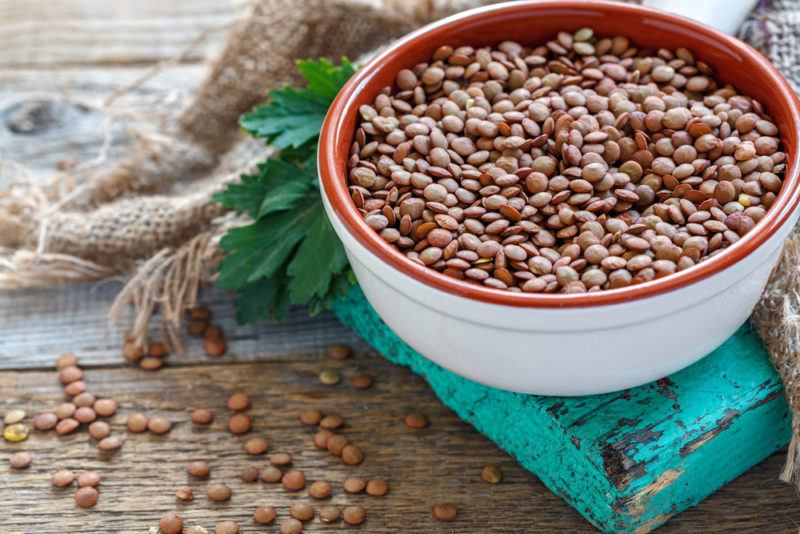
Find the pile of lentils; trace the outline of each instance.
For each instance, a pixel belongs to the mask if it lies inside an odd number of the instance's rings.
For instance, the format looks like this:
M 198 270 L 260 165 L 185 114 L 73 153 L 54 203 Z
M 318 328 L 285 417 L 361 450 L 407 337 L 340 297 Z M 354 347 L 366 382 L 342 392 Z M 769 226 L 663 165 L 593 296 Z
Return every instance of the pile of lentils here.
M 624 37 L 598 38 L 586 27 L 574 33 L 562 32 L 543 46 L 529 48 L 507 40 L 495 48 L 440 46 L 429 62 L 398 72 L 395 86 L 384 88 L 371 105 L 363 105 L 348 164 L 351 197 L 368 225 L 409 258 L 449 276 L 499 289 L 537 293 L 574 293 L 619 288 L 660 278 L 693 266 L 717 254 L 746 234 L 766 213 L 781 188 L 785 165 L 777 128 L 760 103 L 715 80 L 708 66 L 687 50 L 639 50 Z

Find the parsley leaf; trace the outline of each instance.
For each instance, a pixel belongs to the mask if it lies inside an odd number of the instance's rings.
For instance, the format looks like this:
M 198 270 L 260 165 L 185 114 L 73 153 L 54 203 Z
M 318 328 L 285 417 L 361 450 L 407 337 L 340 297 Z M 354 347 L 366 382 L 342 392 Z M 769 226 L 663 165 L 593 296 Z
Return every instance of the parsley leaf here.
M 238 322 L 245 323 L 285 316 L 291 305 L 307 304 L 312 315 L 327 308 L 335 297 L 346 294 L 354 279 L 341 244 L 326 217 L 316 182 L 316 149 L 322 123 L 329 107 L 341 87 L 355 71 L 345 58 L 339 67 L 324 58 L 318 61 L 299 61 L 297 65 L 308 85 L 304 88 L 286 87 L 269 91 L 267 104 L 258 106 L 240 119 L 242 127 L 256 137 L 261 137 L 281 151 L 260 165 L 255 173 L 242 175 L 240 183 L 230 184 L 212 197 L 224 206 L 252 218 L 251 223 L 228 231 L 219 243 L 226 255 L 219 267 L 218 287 L 241 293 L 235 302 Z

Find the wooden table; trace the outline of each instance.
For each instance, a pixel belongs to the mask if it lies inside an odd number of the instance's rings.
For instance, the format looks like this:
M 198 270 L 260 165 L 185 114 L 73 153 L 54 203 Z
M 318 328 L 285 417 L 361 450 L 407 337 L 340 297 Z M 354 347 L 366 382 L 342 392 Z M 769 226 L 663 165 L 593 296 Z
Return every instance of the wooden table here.
M 152 374 L 128 366 L 119 353 L 124 324 L 108 328 L 104 317 L 120 283 L 108 282 L 98 285 L 0 295 L 0 413 L 19 407 L 31 414 L 51 408 L 64 400 L 52 362 L 59 353 L 72 350 L 81 356 L 90 390 L 99 396 L 113 396 L 121 406 L 111 425 L 122 435 L 127 414 L 137 411 L 168 416 L 175 424 L 168 436 L 129 435 L 119 453 L 99 453 L 84 430 L 66 437 L 37 432 L 21 444 L 0 443 L 0 532 L 50 533 L 79 532 L 147 532 L 164 512 L 175 511 L 188 521 L 210 527 L 223 518 L 238 520 L 243 532 L 277 531 L 277 527 L 258 528 L 250 518 L 257 504 L 273 504 L 284 518 L 291 502 L 308 499 L 304 491 L 294 494 L 264 483 L 246 484 L 237 477 L 246 466 L 266 464 L 266 459 L 249 457 L 242 450 L 243 437 L 235 437 L 224 431 L 226 396 L 238 390 L 252 395 L 254 427 L 250 434 L 268 436 L 272 451 L 290 451 L 311 479 L 325 478 L 334 484 L 334 504 L 359 503 L 369 510 L 363 532 L 593 532 L 593 528 L 514 461 L 443 407 L 421 379 L 373 354 L 329 313 L 309 319 L 298 309 L 284 322 L 256 327 L 235 327 L 229 297 L 210 290 L 203 295 L 230 340 L 230 354 L 219 360 L 208 359 L 195 339 L 185 355 L 171 355 L 165 368 Z M 153 62 L 172 57 L 203 28 L 225 22 L 234 15 L 230 3 L 208 0 L 187 2 L 137 1 L 108 3 L 91 1 L 0 1 L 0 102 L 7 106 L 34 91 L 58 92 L 95 102 L 142 74 Z M 776 480 L 783 458 L 779 453 L 661 528 L 663 532 L 796 532 L 800 523 L 800 507 L 795 491 Z M 0 157 L 22 160 L 42 176 L 63 158 L 88 159 L 95 155 L 101 136 L 98 117 L 71 109 L 65 122 L 32 134 L 15 134 L 7 129 L 8 108 L 0 108 Z M 296 413 L 307 406 L 343 415 L 348 423 L 343 432 L 367 453 L 363 465 L 353 468 L 311 445 L 312 431 L 298 423 Z M 98 470 L 103 476 L 100 501 L 91 511 L 76 508 L 70 492 L 52 489 L 49 476 L 57 469 Z M 140 89 L 133 98 L 145 103 L 167 91 L 189 91 L 203 71 L 202 54 L 194 54 L 178 67 L 162 74 Z M 209 482 L 189 480 L 184 466 L 195 458 L 212 463 L 212 482 L 228 482 L 235 494 L 229 503 L 211 504 L 202 491 Z M 387 478 L 392 489 L 384 498 L 345 495 L 340 483 L 351 474 Z M 434 522 L 429 510 L 433 502 L 451 502 L 460 508 L 458 521 L 448 524 Z M 215 409 L 218 418 L 210 429 L 198 429 L 189 422 L 189 410 L 200 406 Z M 404 413 L 422 411 L 432 422 L 428 430 L 410 431 L 401 424 Z M 23 472 L 9 469 L 6 458 L 19 449 L 33 453 L 33 465 Z M 492 487 L 478 476 L 485 463 L 495 463 L 504 470 L 504 482 Z M 325 355 L 332 343 L 347 343 L 355 348 L 354 358 L 338 363 Z M 374 375 L 376 384 L 366 392 L 353 389 L 347 379 L 362 371 Z M 345 378 L 339 386 L 322 386 L 316 376 L 323 369 L 339 369 Z M 196 500 L 188 504 L 177 504 L 173 491 L 186 483 L 195 488 Z M 341 529 L 342 523 L 327 526 L 316 520 L 305 528 L 310 532 Z M 219 37 L 212 37 L 205 51 L 219 44 Z

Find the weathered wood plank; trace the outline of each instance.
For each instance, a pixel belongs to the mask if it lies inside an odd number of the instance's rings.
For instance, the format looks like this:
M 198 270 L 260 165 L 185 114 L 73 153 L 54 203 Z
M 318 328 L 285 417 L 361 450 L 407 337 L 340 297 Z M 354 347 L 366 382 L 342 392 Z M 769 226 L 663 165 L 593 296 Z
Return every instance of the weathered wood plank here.
M 92 286 L 68 287 L 52 290 L 0 293 L 0 369 L 42 368 L 52 365 L 53 357 L 63 352 L 76 352 L 88 366 L 117 365 L 124 362 L 121 352 L 123 334 L 133 318 L 129 313 L 115 327 L 109 327 L 106 315 L 122 284 L 111 281 Z M 203 303 L 211 307 L 214 323 L 222 326 L 230 346 L 229 354 L 215 362 L 259 360 L 268 359 L 290 362 L 296 354 L 323 354 L 330 345 L 344 343 L 361 348 L 366 347 L 353 332 L 345 327 L 329 312 L 310 318 L 305 309 L 294 309 L 285 321 L 254 326 L 236 326 L 232 296 L 209 289 L 203 295 Z M 173 354 L 168 358 L 169 365 L 184 365 L 190 363 L 208 363 L 213 360 L 203 353 L 201 340 L 187 338 L 188 348 L 186 354 Z M 161 335 L 157 317 L 152 325 L 152 339 L 159 339 Z
M 0 66 L 109 65 L 150 63 L 177 56 L 201 31 L 230 22 L 236 14 L 234 2 L 214 0 L 197 0 L 190 2 L 166 2 L 158 0 L 116 0 L 112 6 L 104 0 L 36 0 L 28 2 L 1 0 L 0 5 Z M 210 37 L 209 41 L 191 54 L 187 60 L 194 61 L 202 59 L 209 50 L 215 48 L 224 35 L 223 31 Z
M 479 532 L 593 532 L 586 522 L 509 457 L 442 406 L 420 378 L 379 358 L 362 354 L 339 365 L 319 355 L 297 356 L 292 366 L 277 362 L 171 368 L 150 374 L 131 369 L 89 369 L 86 380 L 97 395 L 114 395 L 121 407 L 111 426 L 122 433 L 126 414 L 139 410 L 168 416 L 176 423 L 169 436 L 129 435 L 122 450 L 111 456 L 98 454 L 84 431 L 67 437 L 37 432 L 20 445 L 0 442 L 0 526 L 2 532 L 64 533 L 143 533 L 165 512 L 173 511 L 208 528 L 221 519 L 236 519 L 247 533 L 255 530 L 249 515 L 257 504 L 274 504 L 284 518 L 290 503 L 307 498 L 305 492 L 290 494 L 274 485 L 241 483 L 237 476 L 245 466 L 266 464 L 265 460 L 247 457 L 241 449 L 242 437 L 233 437 L 223 430 L 226 416 L 225 399 L 231 391 L 245 391 L 254 398 L 252 435 L 263 434 L 271 441 L 271 450 L 293 452 L 296 467 L 304 469 L 311 479 L 326 478 L 334 483 L 333 504 L 360 503 L 368 508 L 368 523 L 360 530 L 371 533 L 420 532 L 474 533 Z M 782 458 L 777 455 L 696 507 L 674 518 L 660 532 L 795 532 L 800 513 L 794 492 L 774 479 Z M 346 435 L 366 451 L 367 459 L 360 467 L 349 467 L 311 445 L 311 431 L 296 422 L 296 410 L 314 405 L 347 418 Z M 52 406 L 63 399 L 54 371 L 4 372 L 0 372 L 1 411 L 20 406 L 32 413 Z M 101 499 L 96 508 L 86 511 L 76 508 L 69 492 L 52 489 L 48 478 L 58 467 L 102 472 Z M 229 483 L 235 495 L 230 503 L 210 505 L 202 490 L 209 482 L 189 480 L 183 468 L 192 459 L 208 459 L 212 465 L 212 481 Z M 377 378 L 373 390 L 355 391 L 344 383 L 334 387 L 320 386 L 315 377 L 319 369 L 338 366 L 346 376 L 367 368 Z M 391 484 L 390 494 L 381 499 L 343 494 L 341 482 L 352 474 L 386 478 Z M 430 515 L 431 502 L 452 501 L 461 509 L 459 520 L 451 524 L 437 524 Z M 191 407 L 212 406 L 218 418 L 210 430 L 193 428 L 188 420 Z M 404 428 L 401 417 L 410 410 L 425 412 L 432 422 L 428 429 L 415 433 Z M 10 471 L 6 460 L 13 451 L 25 449 L 34 455 L 34 464 L 24 472 Z M 480 469 L 487 461 L 500 465 L 505 473 L 504 483 L 492 487 L 479 478 Z M 177 505 L 172 492 L 186 483 L 197 490 L 194 503 Z M 339 530 L 342 525 L 326 526 L 316 520 L 307 527 L 308 532 Z

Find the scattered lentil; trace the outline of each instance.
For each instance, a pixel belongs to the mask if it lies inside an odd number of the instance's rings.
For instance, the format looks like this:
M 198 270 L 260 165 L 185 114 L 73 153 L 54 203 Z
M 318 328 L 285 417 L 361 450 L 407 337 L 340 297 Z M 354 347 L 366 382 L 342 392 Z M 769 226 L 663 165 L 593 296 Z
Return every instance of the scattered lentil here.
M 316 409 L 306 409 L 299 414 L 299 418 L 301 422 L 305 425 L 311 426 L 318 425 L 323 416 L 322 412 Z
M 95 400 L 95 396 L 88 392 L 82 392 L 74 397 L 71 402 L 77 407 L 90 407 L 94 404 Z
M 319 512 L 319 517 L 321 521 L 325 523 L 329 523 L 334 522 L 339 520 L 341 516 L 341 511 L 337 506 L 329 505 L 321 508 Z
M 343 487 L 346 492 L 355 494 L 364 491 L 368 483 L 366 479 L 362 477 L 348 477 L 344 482 Z
M 10 466 L 15 469 L 19 470 L 28 468 L 32 462 L 32 457 L 30 453 L 23 451 L 13 453 L 9 459 Z
M 86 391 L 86 383 L 82 380 L 78 380 L 68 384 L 64 386 L 63 390 L 65 394 L 71 396 L 75 396 Z
M 284 474 L 281 480 L 284 487 L 289 490 L 296 491 L 301 489 L 305 486 L 306 482 L 306 477 L 303 471 L 297 470 L 291 470 Z
M 422 429 L 428 426 L 428 422 L 427 418 L 424 414 L 418 413 L 411 413 L 405 416 L 404 421 L 405 426 L 411 429 Z
M 265 482 L 271 483 L 280 481 L 283 475 L 281 471 L 276 467 L 272 466 L 268 466 L 259 470 L 259 479 Z
M 214 419 L 214 412 L 209 409 L 197 409 L 193 411 L 191 416 L 193 423 L 200 425 L 208 425 L 212 423 Z
M 117 402 L 110 398 L 106 398 L 95 401 L 93 407 L 98 416 L 103 417 L 108 417 L 113 416 L 116 412 L 118 408 Z
M 183 530 L 184 521 L 181 517 L 173 513 L 167 513 L 162 516 L 159 521 L 159 527 L 163 534 L 180 534 Z
M 352 378 L 351 383 L 352 386 L 357 389 L 367 389 L 372 386 L 374 381 L 372 376 L 367 374 L 360 374 Z
M 308 492 L 311 497 L 317 499 L 324 499 L 330 497 L 332 492 L 332 488 L 330 483 L 324 480 L 319 480 L 313 482 L 309 487 Z
M 340 428 L 344 425 L 344 420 L 341 416 L 337 415 L 328 415 L 321 419 L 319 425 L 322 429 L 333 430 Z
M 133 342 L 126 342 L 122 348 L 122 354 L 125 359 L 134 362 L 138 361 L 142 359 L 144 355 L 144 350 L 142 346 Z
M 339 372 L 334 370 L 323 370 L 319 375 L 319 379 L 322 384 L 327 385 L 334 385 L 338 384 L 341 380 L 341 376 Z
M 330 437 L 334 434 L 328 430 L 321 430 L 314 434 L 313 442 L 316 447 L 320 449 L 327 449 L 327 442 Z
M 161 358 L 167 356 L 169 353 L 169 347 L 165 342 L 161 341 L 156 341 L 150 343 L 147 348 L 147 356 L 155 358 Z
M 224 334 L 222 328 L 218 325 L 209 325 L 204 329 L 203 334 L 204 337 L 210 339 L 223 339 Z
M 94 410 L 90 407 L 78 407 L 72 417 L 78 421 L 78 422 L 86 424 L 90 423 L 96 420 L 97 416 Z
M 208 326 L 207 322 L 201 321 L 193 321 L 188 324 L 187 328 L 187 332 L 192 336 L 197 337 L 204 337 L 204 333 Z
M 336 456 L 341 456 L 343 450 L 348 444 L 348 440 L 345 436 L 338 434 L 333 434 L 327 439 L 326 446 L 329 452 L 330 452 Z
M 252 437 L 245 441 L 244 448 L 247 453 L 251 455 L 257 455 L 264 454 L 268 450 L 269 446 L 268 439 L 261 437 Z
M 273 522 L 277 514 L 275 508 L 271 506 L 259 506 L 254 509 L 253 517 L 254 521 L 264 524 L 268 524 Z
M 64 384 L 68 384 L 75 381 L 80 380 L 83 376 L 83 371 L 79 367 L 72 365 L 60 369 L 59 374 L 60 381 Z
M 204 338 L 204 349 L 208 356 L 213 357 L 219 357 L 223 355 L 227 352 L 227 346 L 226 342 L 222 339 L 218 338 Z
M 227 405 L 228 409 L 235 411 L 240 411 L 248 409 L 251 405 L 251 401 L 250 397 L 246 394 L 242 393 L 234 393 L 228 398 Z
M 190 487 L 186 486 L 181 486 L 183 487 L 179 487 L 175 494 L 178 499 L 185 502 L 189 502 L 194 499 L 194 495 L 193 491 Z
M 223 484 L 212 484 L 208 486 L 207 491 L 208 496 L 213 500 L 219 502 L 228 501 L 231 497 L 231 489 L 227 485 Z
M 343 518 L 346 523 L 352 525 L 360 525 L 365 521 L 366 517 L 366 511 L 363 506 L 358 505 L 354 505 L 345 507 L 343 511 Z
M 55 428 L 56 432 L 61 435 L 66 435 L 71 433 L 75 431 L 80 425 L 79 421 L 70 417 L 62 420 L 58 422 Z
M 249 431 L 251 427 L 251 418 L 245 413 L 238 412 L 230 416 L 228 420 L 228 428 L 231 433 L 239 435 L 239 434 L 243 434 Z
M 269 456 L 269 461 L 272 465 L 279 466 L 283 466 L 291 464 L 293 460 L 292 455 L 288 453 L 275 453 Z
M 443 503 L 439 503 L 434 505 L 432 510 L 435 518 L 440 521 L 451 521 L 455 520 L 458 514 L 458 511 L 456 507 L 450 504 Z
M 211 313 L 209 309 L 203 306 L 199 306 L 188 309 L 187 311 L 191 319 L 199 321 L 207 321 L 211 318 Z
M 98 449 L 105 451 L 112 451 L 117 450 L 122 447 L 124 441 L 122 437 L 117 435 L 113 435 L 102 439 L 97 445 Z
M 82 508 L 90 508 L 96 505 L 99 498 L 99 493 L 95 487 L 81 487 L 74 492 L 74 498 L 77 505 Z
M 336 360 L 344 360 L 350 357 L 352 352 L 351 348 L 345 345 L 334 345 L 329 349 L 329 353 L 330 357 Z
M 58 418 L 55 413 L 51 412 L 44 412 L 36 415 L 33 421 L 33 426 L 38 430 L 50 430 L 54 428 L 58 422 Z
M 159 369 L 164 366 L 164 360 L 160 358 L 146 357 L 139 362 L 139 368 L 143 370 L 150 371 L 154 371 Z
M 56 360 L 55 364 L 57 369 L 60 370 L 66 367 L 74 366 L 78 366 L 78 357 L 71 353 L 62 353 Z
M 388 492 L 389 488 L 387 482 L 381 479 L 373 479 L 368 482 L 366 486 L 366 493 L 371 496 L 380 497 L 378 496 L 383 496 Z
M 210 466 L 207 462 L 203 461 L 193 461 L 188 464 L 186 469 L 189 474 L 195 477 L 202 478 L 207 477 L 210 472 Z
M 135 433 L 141 433 L 147 430 L 148 426 L 148 417 L 141 413 L 134 413 L 129 416 L 126 424 L 129 431 Z
M 151 433 L 159 435 L 165 434 L 171 430 L 172 424 L 170 420 L 165 417 L 161 416 L 154 416 L 148 420 L 147 424 L 147 428 Z
M 313 518 L 315 511 L 312 505 L 308 503 L 302 502 L 295 502 L 290 507 L 290 516 L 301 521 L 307 521 Z
M 26 416 L 26 411 L 19 409 L 13 409 L 6 413 L 3 421 L 6 425 L 19 423 L 24 420 Z
M 52 475 L 51 481 L 53 486 L 61 488 L 69 486 L 72 484 L 76 477 L 72 471 L 66 470 L 59 470 Z
M 487 464 L 481 471 L 481 477 L 487 482 L 491 484 L 499 484 L 502 480 L 502 472 L 499 467 L 491 464 Z
M 81 473 L 78 477 L 77 480 L 78 487 L 94 487 L 98 486 L 101 480 L 101 477 L 99 473 L 91 471 Z
M 254 466 L 250 466 L 245 468 L 242 472 L 240 476 L 243 482 L 249 483 L 256 482 L 259 478 L 259 469 Z
M 287 518 L 281 522 L 280 527 L 280 534 L 300 534 L 303 530 L 303 524 L 298 520 L 294 518 Z
M 348 444 L 342 449 L 341 454 L 342 459 L 346 464 L 351 465 L 358 465 L 362 463 L 364 459 L 364 454 L 361 449 L 353 445 Z

